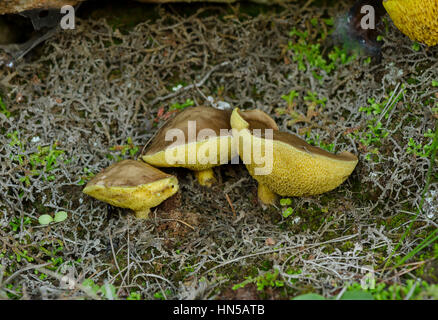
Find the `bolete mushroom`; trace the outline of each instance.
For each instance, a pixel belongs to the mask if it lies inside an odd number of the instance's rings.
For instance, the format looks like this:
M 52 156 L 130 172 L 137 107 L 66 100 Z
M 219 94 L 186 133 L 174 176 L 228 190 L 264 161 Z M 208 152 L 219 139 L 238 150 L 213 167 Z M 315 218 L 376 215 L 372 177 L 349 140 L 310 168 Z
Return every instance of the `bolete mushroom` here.
M 212 168 L 221 164 L 227 163 L 234 155 L 237 156 L 237 151 L 232 145 L 233 140 L 231 130 L 230 122 L 231 110 L 222 110 L 210 107 L 199 106 L 185 109 L 170 120 L 161 128 L 158 131 L 142 154 L 142 159 L 149 164 L 159 167 L 183 167 L 194 171 L 199 183 L 204 186 L 211 186 L 215 179 Z
M 111 165 L 95 176 L 86 186 L 83 190 L 83 192 L 97 199 L 108 203 L 114 206 L 132 209 L 135 213 L 137 218 L 147 218 L 151 208 L 156 206 L 177 192 L 179 188 L 177 178 L 171 175 L 165 173 L 143 162 L 134 160 L 124 160 Z
M 358 161 L 356 156 L 348 152 L 343 152 L 337 155 L 328 152 L 320 148 L 312 146 L 293 134 L 279 131 L 273 119 L 260 110 L 241 111 L 237 107 L 233 112 L 231 118 L 231 124 L 236 141 L 238 152 L 250 173 L 258 182 L 258 197 L 264 204 L 273 204 L 276 199 L 276 194 L 283 196 L 306 196 L 320 194 L 332 190 L 344 182 L 354 169 Z
M 399 29 L 411 39 L 417 41 L 424 43 L 429 46 L 433 46 L 438 44 L 438 0 L 384 0 L 383 5 L 398 29 Z

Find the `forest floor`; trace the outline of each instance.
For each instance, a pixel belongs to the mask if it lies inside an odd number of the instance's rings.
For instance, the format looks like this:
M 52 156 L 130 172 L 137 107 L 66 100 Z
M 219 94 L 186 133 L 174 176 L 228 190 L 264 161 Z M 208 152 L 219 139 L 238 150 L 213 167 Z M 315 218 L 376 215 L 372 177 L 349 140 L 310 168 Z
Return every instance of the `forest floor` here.
M 435 241 L 438 222 L 438 166 L 431 153 L 438 110 L 438 48 L 429 48 L 412 42 L 395 28 L 388 16 L 385 20 L 381 61 L 350 53 L 329 40 L 337 17 L 351 6 L 351 1 L 336 1 L 333 6 L 292 4 L 280 8 L 255 5 L 178 5 L 150 6 L 138 4 L 123 9 L 114 4 L 92 10 L 76 20 L 76 30 L 61 31 L 12 68 L 0 67 L 0 297 L 15 299 L 99 298 L 140 299 L 289 299 L 311 292 L 330 298 L 342 297 L 343 293 L 375 286 L 367 291 L 376 299 L 438 298 L 438 246 Z M 171 112 L 189 105 L 216 105 L 220 102 L 244 109 L 258 108 L 270 114 L 281 128 L 331 152 L 350 151 L 360 158 L 354 173 L 339 188 L 319 196 L 285 199 L 275 207 L 264 208 L 257 202 L 257 184 L 243 165 L 225 165 L 214 169 L 219 181 L 211 188 L 199 187 L 192 172 L 182 169 L 164 169 L 178 176 L 180 192 L 153 210 L 148 220 L 137 220 L 129 210 L 111 207 L 81 193 L 89 178 L 117 160 L 133 158 Z M 63 212 L 69 214 L 64 221 L 41 226 L 39 216 Z

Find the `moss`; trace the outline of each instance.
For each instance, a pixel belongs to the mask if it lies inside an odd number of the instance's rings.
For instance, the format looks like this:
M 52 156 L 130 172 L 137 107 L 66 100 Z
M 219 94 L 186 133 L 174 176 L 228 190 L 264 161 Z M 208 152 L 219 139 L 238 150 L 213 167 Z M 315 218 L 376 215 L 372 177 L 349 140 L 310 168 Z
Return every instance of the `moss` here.
M 378 225 L 382 225 L 385 226 L 385 229 L 390 230 L 397 228 L 408 222 L 412 219 L 412 215 L 410 215 L 406 213 L 400 213 L 395 215 L 384 220 L 377 221 Z
M 263 260 L 260 265 L 261 270 L 267 271 L 271 269 L 272 269 L 273 263 L 272 261 L 268 260 Z
M 354 248 L 354 243 L 350 241 L 345 241 L 347 242 L 343 243 L 341 247 L 339 248 L 343 251 L 349 251 L 349 250 Z

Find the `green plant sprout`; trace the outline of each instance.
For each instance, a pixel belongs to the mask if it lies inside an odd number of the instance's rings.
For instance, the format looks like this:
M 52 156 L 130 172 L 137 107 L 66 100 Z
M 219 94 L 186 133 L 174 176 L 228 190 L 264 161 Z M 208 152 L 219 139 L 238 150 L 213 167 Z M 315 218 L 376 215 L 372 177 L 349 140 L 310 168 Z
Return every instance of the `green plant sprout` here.
M 154 295 L 153 295 L 155 299 L 160 300 L 166 300 L 167 298 L 167 296 L 171 295 L 172 292 L 168 289 L 167 289 L 163 291 L 165 292 L 164 293 L 161 291 L 157 291 L 159 292 L 154 293 Z
M 364 157 L 367 161 L 372 159 L 372 154 L 378 154 L 378 148 L 381 144 L 381 140 L 385 138 L 389 135 L 389 131 L 382 124 L 381 119 L 389 119 L 389 113 L 394 107 L 403 97 L 405 92 L 403 84 L 400 91 L 396 94 L 395 90 L 391 92 L 383 101 L 379 103 L 373 98 L 367 99 L 369 105 L 359 108 L 359 111 L 364 113 L 371 118 L 367 121 L 367 130 L 363 132 L 356 132 L 353 134 L 348 134 L 351 138 L 359 140 L 361 144 L 367 147 L 373 145 L 377 148 L 370 149 L 368 154 Z
M 127 300 L 141 300 L 141 294 L 139 292 L 133 291 L 132 291 L 126 299 Z
M 10 139 L 9 145 L 12 147 L 17 146 L 21 149 L 23 148 L 23 144 L 19 138 L 19 136 L 18 138 L 19 132 L 17 131 L 13 131 L 15 132 L 9 133 L 5 136 Z
M 321 70 L 327 74 L 336 69 L 337 65 L 339 64 L 343 65 L 355 59 L 357 55 L 349 55 L 345 49 L 341 49 L 338 47 L 334 47 L 332 51 L 328 53 L 327 59 L 323 56 L 320 43 L 309 43 L 309 31 L 300 31 L 293 27 L 289 34 L 290 37 L 294 37 L 294 40 L 290 40 L 288 43 L 288 49 L 293 52 L 293 61 L 298 62 L 298 69 L 301 71 L 306 71 L 309 67 L 315 79 L 322 80 Z M 322 33 L 317 41 L 321 42 L 327 35 Z
M 14 232 L 17 232 L 20 227 L 23 226 L 30 225 L 31 223 L 31 219 L 28 217 L 23 217 L 23 219 L 22 219 L 18 217 L 14 217 L 9 223 L 9 224 Z
M 14 251 L 14 255 L 11 255 L 8 257 L 12 260 L 14 260 L 14 256 L 15 254 L 15 258 L 17 262 L 21 262 L 22 260 L 23 259 L 27 261 L 28 262 L 33 262 L 34 260 L 34 258 L 28 255 L 28 251 L 26 250 L 21 250 L 17 249 L 15 250 Z
M 85 175 L 82 175 L 78 183 L 77 184 L 81 186 L 82 185 L 83 185 L 95 175 L 91 170 L 85 167 L 84 166 L 83 171 Z
M 15 149 L 10 156 L 11 160 L 23 168 L 24 175 L 18 179 L 29 187 L 30 183 L 30 176 L 42 176 L 42 180 L 52 181 L 56 180 L 56 176 L 50 173 L 59 166 L 60 162 L 68 163 L 69 159 L 64 159 L 65 150 L 58 149 L 58 143 L 56 140 L 53 144 L 44 147 L 40 146 L 36 146 L 38 151 L 29 155 L 25 147 L 25 143 L 20 140 L 18 131 L 14 131 L 13 133 L 8 133 L 7 136 L 10 140 L 9 145 Z
M 288 93 L 289 94 L 283 95 L 281 97 L 287 104 L 287 108 L 279 107 L 281 108 L 276 108 L 275 111 L 277 114 L 282 115 L 288 113 L 291 117 L 292 119 L 296 119 L 300 117 L 300 114 L 293 109 L 297 106 L 296 105 L 295 98 L 299 97 L 298 91 L 292 90 Z
M 310 132 L 307 131 L 305 134 L 306 136 L 306 142 L 312 145 L 317 146 L 329 152 L 334 152 L 335 146 L 335 144 L 333 143 L 328 144 L 323 141 L 321 141 L 320 137 L 317 133 L 315 136 L 315 138 L 313 138 L 310 136 Z
M 172 110 L 181 110 L 187 107 L 192 106 L 194 105 L 194 101 L 190 100 L 192 99 L 187 99 L 183 104 L 177 103 L 172 104 L 169 109 Z
M 1 96 L 0 98 L 0 113 L 3 113 L 8 119 L 11 115 L 11 113 L 7 110 L 6 106 L 2 100 Z
M 273 273 L 269 272 L 267 272 L 254 278 L 250 276 L 249 277 L 245 277 L 246 280 L 241 283 L 237 284 L 232 287 L 232 290 L 236 290 L 240 288 L 242 288 L 251 283 L 255 283 L 258 291 L 263 291 L 265 287 L 271 287 L 273 288 L 278 287 L 282 287 L 284 286 L 284 282 L 278 279 L 279 272 L 276 269 Z
M 404 94 L 403 88 L 391 102 L 391 98 L 396 93 L 393 91 L 391 92 L 388 97 L 384 99 L 381 103 L 377 103 L 374 98 L 370 98 L 367 100 L 369 104 L 368 106 L 360 107 L 358 111 L 366 113 L 369 116 L 373 116 L 382 115 L 383 111 L 384 112 L 383 117 L 388 120 L 389 115 L 389 111 L 391 111 L 396 104 L 402 99 Z M 404 87 L 403 85 L 402 88 Z
M 107 158 L 111 160 L 120 161 L 124 159 L 127 155 L 132 158 L 136 155 L 139 150 L 139 147 L 134 145 L 131 137 L 128 137 L 125 145 L 120 145 L 114 146 L 110 148 L 110 151 L 115 151 L 121 153 L 115 156 L 110 154 L 107 155 Z M 81 178 L 80 183 L 84 184 L 86 179 L 94 175 L 87 172 L 87 178 L 86 176 L 83 182 Z M 84 171 L 85 173 L 85 168 Z
M 320 105 L 324 107 L 326 106 L 327 98 L 323 97 L 324 98 L 319 98 L 317 93 L 315 92 L 308 91 L 306 96 L 304 98 L 305 101 L 308 101 L 315 106 L 316 106 Z
M 289 207 L 292 203 L 292 199 L 288 198 L 284 198 L 280 199 L 280 205 L 287 208 L 284 209 L 282 214 L 284 218 L 288 218 L 289 216 L 293 214 L 294 211 L 293 208 Z
M 412 49 L 417 52 L 420 51 L 421 47 L 419 43 L 418 42 L 414 42 L 412 45 Z
M 408 142 L 408 146 L 406 152 L 409 154 L 413 154 L 419 157 L 421 157 L 428 158 L 430 155 L 432 151 L 432 145 L 434 134 L 431 129 L 427 129 L 429 130 L 427 132 L 423 134 L 424 137 L 429 139 L 429 141 L 424 145 L 420 143 L 416 143 L 413 138 L 410 138 Z
M 288 107 L 288 108 L 293 109 L 295 107 L 294 100 L 295 98 L 299 96 L 298 92 L 294 90 L 292 90 L 286 95 L 282 95 L 281 98 L 287 103 Z
M 58 161 L 62 161 L 64 152 L 65 151 L 57 149 L 58 143 L 56 142 L 52 145 L 44 147 L 38 146 L 38 152 L 31 155 L 29 159 L 31 166 L 31 171 L 35 175 L 40 175 L 42 171 L 45 173 L 49 173 L 59 166 Z M 47 176 L 47 181 L 52 181 L 56 179 L 54 175 Z
M 290 126 L 294 124 L 295 122 L 300 121 L 310 122 L 312 118 L 316 116 L 321 109 L 315 110 L 318 106 L 322 106 L 323 109 L 326 106 L 327 98 L 325 97 L 320 98 L 316 92 L 308 91 L 304 98 L 305 103 L 307 107 L 307 114 L 303 115 L 300 113 L 294 110 L 297 104 L 295 101 L 298 96 L 299 98 L 299 94 L 296 90 L 291 90 L 288 94 L 280 96 L 287 104 L 287 108 L 281 107 L 274 110 L 279 115 L 283 115 L 287 113 L 291 118 L 287 123 Z
M 376 144 L 380 143 L 381 139 L 385 138 L 390 134 L 387 130 L 383 128 L 383 126 L 381 122 L 376 123 L 378 124 L 369 124 L 367 125 L 368 131 L 364 132 L 364 137 L 361 138 L 360 141 L 363 145 L 368 146 L 372 144 Z
M 113 284 L 106 283 L 101 286 L 95 284 L 93 280 L 91 279 L 87 279 L 82 282 L 82 285 L 85 291 L 93 296 L 99 296 L 102 298 L 110 300 L 118 300 L 119 297 L 117 295 L 116 289 Z
M 53 222 L 57 223 L 66 220 L 68 216 L 67 212 L 63 211 L 60 211 L 56 212 L 53 218 L 49 215 L 48 214 L 44 214 L 39 217 L 38 222 L 42 225 L 47 225 Z

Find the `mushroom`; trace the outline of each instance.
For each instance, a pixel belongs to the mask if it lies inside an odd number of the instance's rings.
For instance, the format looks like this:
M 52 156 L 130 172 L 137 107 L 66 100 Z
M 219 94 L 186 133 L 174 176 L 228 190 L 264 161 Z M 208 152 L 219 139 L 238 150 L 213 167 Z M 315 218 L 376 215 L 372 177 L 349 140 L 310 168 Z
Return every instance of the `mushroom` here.
M 230 123 L 231 110 L 222 110 L 210 107 L 199 106 L 185 109 L 170 120 L 161 128 L 153 138 L 149 146 L 145 146 L 145 150 L 142 154 L 142 159 L 146 162 L 154 166 L 161 167 L 183 167 L 195 171 L 195 175 L 199 183 L 204 186 L 211 186 L 215 179 L 212 168 L 221 164 L 228 163 L 233 156 L 237 156 L 237 152 L 232 145 L 233 140 Z
M 438 44 L 438 0 L 384 0 L 383 5 L 398 29 L 399 29 L 411 39 L 417 41 L 424 43 L 429 46 L 433 46 Z
M 283 196 L 306 196 L 320 194 L 332 190 L 344 182 L 354 169 L 358 161 L 356 156 L 348 152 L 343 152 L 337 155 L 328 152 L 320 148 L 312 146 L 296 136 L 289 133 L 279 131 L 273 119 L 260 110 L 247 111 L 243 112 L 236 108 L 233 112 L 231 118 L 231 124 L 235 138 L 238 152 L 250 173 L 258 182 L 258 197 L 264 204 L 273 204 L 276 199 L 276 194 Z
M 137 218 L 147 218 L 151 208 L 156 206 L 177 192 L 179 188 L 177 178 L 171 175 L 165 173 L 143 162 L 134 160 L 124 160 L 111 165 L 98 174 L 89 182 L 83 190 L 83 192 L 97 199 L 108 203 L 114 206 L 132 209 L 135 213 Z

